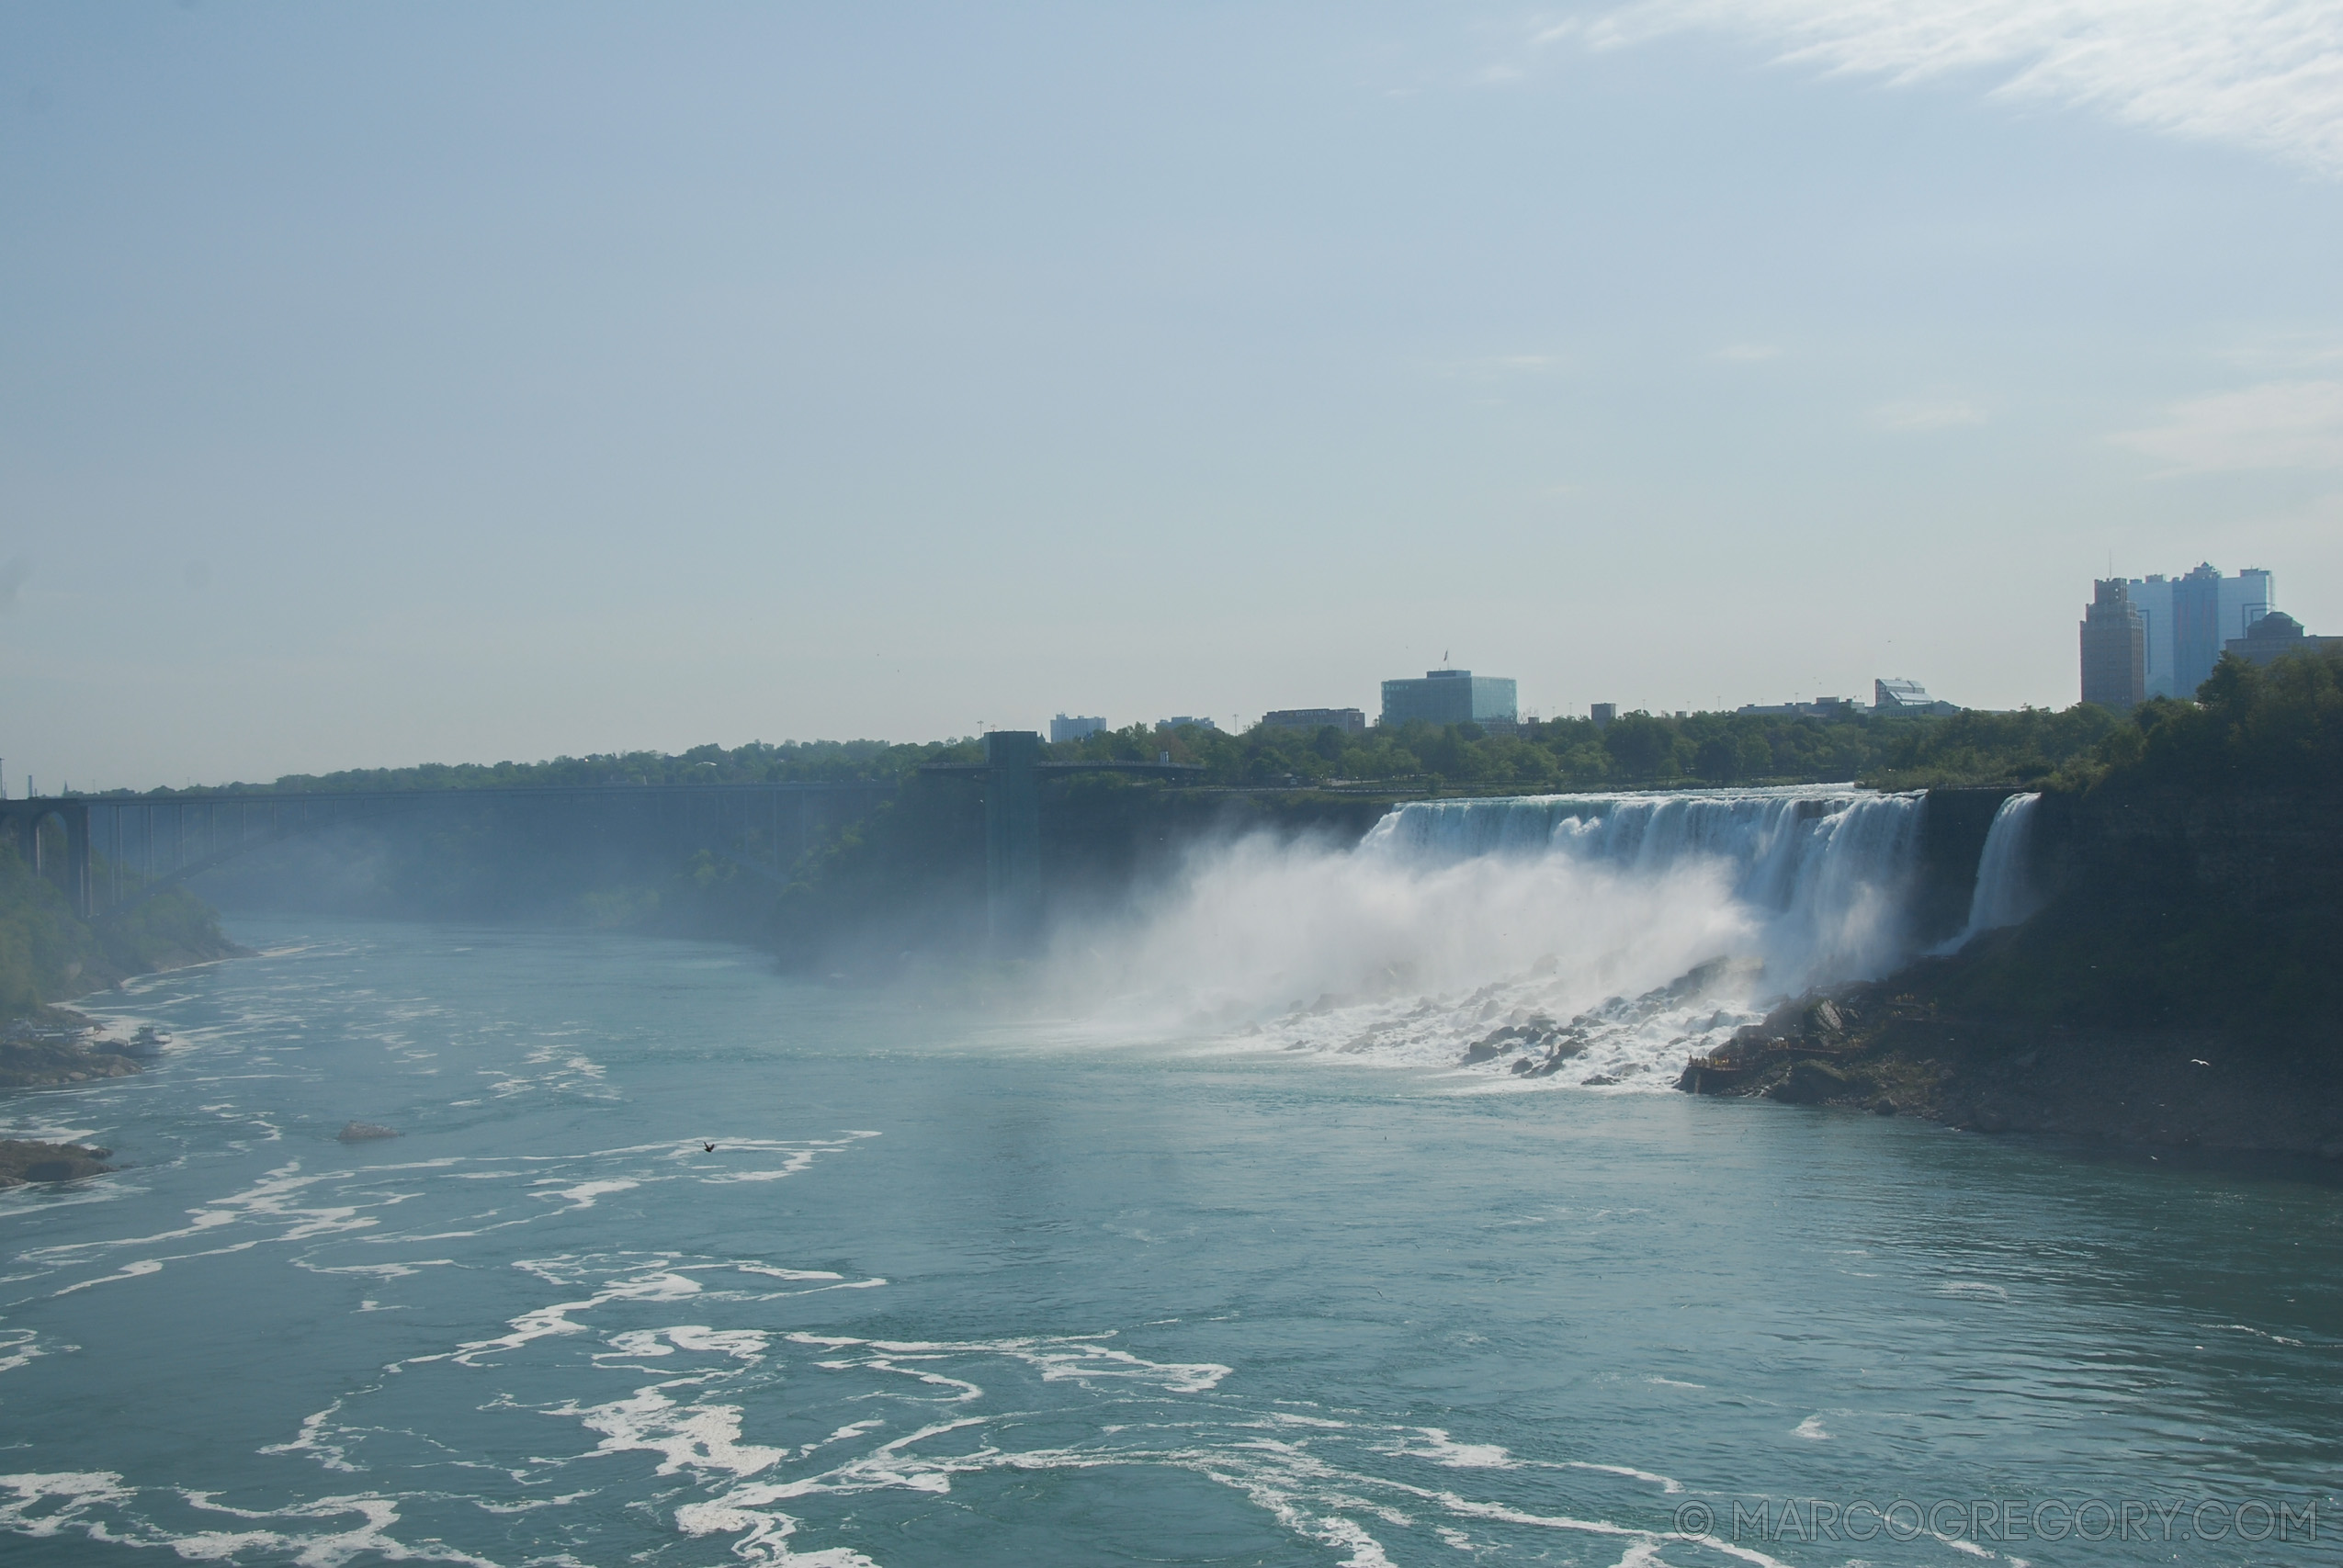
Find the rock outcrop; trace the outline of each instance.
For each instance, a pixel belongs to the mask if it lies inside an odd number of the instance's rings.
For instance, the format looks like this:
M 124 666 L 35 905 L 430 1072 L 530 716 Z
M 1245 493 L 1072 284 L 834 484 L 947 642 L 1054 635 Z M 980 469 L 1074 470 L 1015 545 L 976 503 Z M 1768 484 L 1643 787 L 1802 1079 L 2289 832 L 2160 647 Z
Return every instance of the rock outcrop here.
M 1885 982 L 1846 987 L 1787 1003 L 1711 1055 L 1690 1061 L 1676 1087 L 1690 1093 L 1769 1098 L 1794 1104 L 1916 1115 L 1968 1130 L 2078 1135 L 2134 1145 L 2343 1157 L 2343 1068 L 2315 1042 L 2247 1043 L 2213 1030 L 2122 1025 L 2084 1026 L 1964 1015 L 1940 1004 L 1933 984 L 1946 966 L 1923 963 Z
M 0 1089 L 54 1087 L 134 1075 L 141 1070 L 141 1065 L 98 1034 L 87 1019 L 51 1009 L 42 1018 L 14 1020 L 0 1041 Z
M 115 1167 L 104 1163 L 111 1151 L 92 1146 L 14 1140 L 0 1140 L 0 1190 L 35 1183 L 58 1183 L 111 1171 Z

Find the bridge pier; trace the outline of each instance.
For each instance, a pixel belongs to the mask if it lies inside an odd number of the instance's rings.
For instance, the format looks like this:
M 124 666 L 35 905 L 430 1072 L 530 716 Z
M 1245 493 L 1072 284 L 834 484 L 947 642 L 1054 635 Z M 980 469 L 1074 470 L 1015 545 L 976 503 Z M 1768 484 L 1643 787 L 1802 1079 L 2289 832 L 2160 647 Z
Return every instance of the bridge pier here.
M 0 821 L 36 875 L 48 874 L 40 832 L 41 824 L 54 816 L 62 824 L 66 837 L 63 890 L 74 916 L 87 921 L 95 913 L 91 833 L 87 804 L 74 799 L 36 798 L 0 802 Z
M 988 937 L 995 953 L 1013 953 L 1027 945 L 1039 931 L 1041 909 L 1039 797 L 1037 772 L 1041 743 L 1037 732 L 995 731 L 982 738 L 988 768 L 984 783 Z
M 979 777 L 983 786 L 988 938 L 994 956 L 1012 956 L 1032 946 L 1042 925 L 1039 787 L 1042 776 L 1099 772 L 1190 782 L 1205 771 L 1198 764 L 1116 761 L 1044 761 L 1041 737 L 1035 731 L 992 731 L 983 738 L 985 760 L 982 763 L 925 763 L 919 770 L 923 773 Z

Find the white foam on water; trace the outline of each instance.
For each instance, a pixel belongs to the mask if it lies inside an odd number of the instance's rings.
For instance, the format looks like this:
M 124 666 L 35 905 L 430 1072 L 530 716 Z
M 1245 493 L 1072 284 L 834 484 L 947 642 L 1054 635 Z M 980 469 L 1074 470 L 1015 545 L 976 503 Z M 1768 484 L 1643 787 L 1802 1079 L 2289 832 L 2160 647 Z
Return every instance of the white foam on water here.
M 616 1253 L 525 1258 L 519 1271 L 554 1287 L 549 1300 L 511 1317 L 507 1332 L 397 1363 L 398 1380 L 350 1393 L 307 1419 L 296 1439 L 269 1451 L 306 1454 L 334 1472 L 364 1469 L 357 1446 L 400 1441 L 397 1421 L 364 1422 L 361 1403 L 422 1374 L 494 1380 L 455 1404 L 519 1409 L 574 1425 L 592 1442 L 581 1451 L 528 1460 L 510 1475 L 530 1489 L 592 1469 L 592 1492 L 611 1506 L 628 1497 L 654 1503 L 686 1539 L 725 1537 L 735 1560 L 756 1563 L 870 1564 L 859 1543 L 829 1532 L 878 1517 L 869 1498 L 942 1499 L 980 1477 L 1134 1467 L 1183 1471 L 1230 1490 L 1291 1537 L 1354 1564 L 1409 1560 L 1402 1543 L 1467 1529 L 1488 1545 L 1523 1527 L 1711 1553 L 1712 1542 L 1572 1514 L 1537 1514 L 1463 1495 L 1432 1476 L 1536 1469 L 1591 1472 L 1665 1492 L 1679 1489 L 1668 1478 L 1633 1465 L 1529 1460 L 1447 1428 L 1392 1424 L 1307 1408 L 1256 1407 L 1229 1387 L 1237 1375 L 1219 1362 L 1153 1360 L 1101 1335 L 917 1340 L 764 1328 L 748 1314 L 767 1295 L 725 1289 L 727 1280 L 778 1284 L 791 1294 L 854 1283 L 834 1272 L 758 1260 Z M 832 1412 L 853 1418 L 823 1423 L 824 1437 L 782 1440 L 764 1428 Z M 1078 1442 L 1031 1443 L 1035 1429 L 1082 1431 Z M 567 1396 L 528 1398 L 518 1392 L 550 1378 Z M 289 1533 L 275 1520 L 245 1540 Z M 629 1381 L 604 1393 L 594 1382 L 617 1376 Z M 1769 1562 L 1714 1542 L 1714 1552 Z
M 617 1358 L 663 1358 L 680 1351 L 718 1353 L 750 1361 L 761 1357 L 769 1347 L 768 1336 L 757 1330 L 721 1330 L 700 1325 L 680 1325 L 657 1329 L 623 1331 L 607 1337 Z M 597 1362 L 609 1359 L 597 1355 Z
M 76 1282 L 52 1293 L 57 1296 L 63 1296 L 105 1284 L 138 1279 L 160 1273 L 165 1265 L 162 1259 L 137 1259 L 123 1265 L 115 1273 Z
M 104 1528 L 91 1517 L 100 1509 L 118 1506 L 130 1501 L 134 1495 L 117 1472 L 32 1472 L 0 1475 L 0 1488 L 13 1495 L 12 1500 L 0 1501 L 0 1525 L 36 1539 L 51 1539 L 69 1529 L 90 1531 Z M 49 1504 L 48 1512 L 34 1512 Z M 94 1539 L 112 1539 L 102 1534 Z
M 1445 1429 L 1434 1427 L 1417 1428 L 1412 1439 L 1406 1439 L 1384 1451 L 1406 1457 L 1420 1458 L 1452 1468 L 1495 1469 L 1518 1469 L 1522 1464 L 1501 1446 L 1491 1444 L 1467 1444 L 1454 1442 Z
M 452 1352 L 413 1358 L 408 1364 L 418 1364 L 446 1359 L 469 1366 L 491 1365 L 481 1359 L 494 1353 L 514 1351 L 547 1337 L 589 1333 L 587 1325 L 573 1320 L 572 1314 L 586 1313 L 614 1302 L 670 1302 L 685 1300 L 701 1293 L 702 1284 L 686 1273 L 663 1269 L 615 1280 L 604 1290 L 579 1300 L 556 1303 L 519 1314 L 507 1322 L 512 1333 L 492 1338 L 464 1343 Z
M 147 1248 L 174 1242 L 221 1235 L 222 1244 L 134 1260 L 111 1273 L 83 1280 L 52 1292 L 59 1295 L 156 1273 L 169 1263 L 247 1251 L 265 1245 L 302 1243 L 368 1231 L 380 1223 L 365 1209 L 390 1206 L 404 1201 L 401 1194 L 365 1190 L 353 1202 L 317 1204 L 303 1202 L 304 1194 L 322 1184 L 349 1184 L 355 1172 L 327 1172 L 303 1175 L 298 1160 L 270 1170 L 260 1182 L 191 1211 L 187 1225 L 164 1232 L 27 1249 L 17 1257 L 41 1273 L 55 1272 L 116 1251 Z M 239 1226 L 260 1227 L 265 1234 L 226 1239 Z
M 1568 1461 L 1565 1467 L 1622 1476 L 1658 1486 L 1665 1494 L 1681 1494 L 1684 1489 L 1681 1482 L 1658 1473 L 1626 1466 L 1582 1461 Z M 1677 1386 L 1694 1387 L 1699 1385 L 1682 1384 Z
M 0 1474 L 0 1529 L 39 1540 L 79 1536 L 95 1543 L 165 1551 L 182 1561 L 232 1562 L 263 1553 L 308 1568 L 338 1568 L 360 1559 L 456 1563 L 470 1568 L 501 1568 L 493 1560 L 434 1540 L 406 1541 L 390 1533 L 402 1520 L 398 1499 L 370 1494 L 323 1497 L 272 1510 L 233 1508 L 205 1491 L 158 1488 L 153 1494 L 194 1513 L 225 1515 L 245 1525 L 275 1528 L 173 1529 L 154 1521 L 159 1506 L 141 1513 L 142 1494 L 115 1472 Z M 357 1522 L 345 1529 L 304 1529 L 304 1523 L 355 1516 Z
M 28 1365 L 34 1359 L 47 1353 L 36 1331 L 29 1329 L 0 1329 L 0 1374 Z
M 356 1473 L 359 1468 L 349 1461 L 345 1448 L 332 1439 L 331 1433 L 345 1401 L 337 1398 L 326 1407 L 304 1417 L 298 1435 L 285 1443 L 265 1446 L 257 1451 L 264 1455 L 307 1454 L 327 1471 Z
M 296 1259 L 298 1266 L 309 1271 L 323 1275 L 365 1277 L 388 1280 L 412 1277 L 429 1268 L 458 1266 L 453 1258 L 432 1258 L 409 1261 L 370 1265 L 325 1266 L 311 1263 L 306 1259 Z
M 597 1199 L 618 1192 L 635 1190 L 642 1184 L 639 1180 L 628 1179 L 613 1179 L 585 1182 L 561 1188 L 550 1193 L 538 1195 L 569 1200 L 572 1210 L 589 1209 L 594 1207 Z M 555 1185 L 559 1179 L 555 1179 L 539 1185 Z
M 788 1450 L 745 1442 L 742 1438 L 743 1409 L 737 1404 L 676 1402 L 664 1384 L 639 1389 L 626 1398 L 587 1407 L 560 1405 L 546 1413 L 574 1417 L 589 1430 L 603 1434 L 594 1452 L 606 1454 L 642 1450 L 662 1456 L 655 1473 L 666 1477 L 685 1470 L 742 1477 L 753 1476 L 790 1457 Z
M 685 1505 L 674 1511 L 677 1527 L 690 1536 L 743 1532 L 743 1539 L 733 1545 L 733 1554 L 746 1561 L 772 1564 L 775 1568 L 881 1568 L 877 1562 L 857 1551 L 841 1547 L 796 1553 L 787 1547 L 787 1540 L 802 1521 L 758 1506 L 774 1500 L 764 1495 L 769 1489 L 741 1488 L 723 1500 Z
M 907 1371 L 901 1364 L 977 1354 L 1003 1357 L 1027 1364 L 1046 1382 L 1072 1381 L 1089 1387 L 1128 1381 L 1147 1384 L 1174 1394 L 1209 1392 L 1232 1372 L 1231 1368 L 1215 1363 L 1159 1363 L 1082 1338 L 1039 1337 L 981 1341 L 884 1341 L 794 1332 L 787 1337 L 792 1342 L 832 1350 L 860 1348 L 867 1355 L 822 1362 L 829 1367 L 864 1366 L 890 1371 Z
M 361 1522 L 346 1529 L 312 1533 L 270 1529 L 195 1532 L 170 1537 L 168 1543 L 176 1555 L 193 1561 L 232 1562 L 257 1551 L 289 1555 L 300 1568 L 337 1568 L 363 1556 L 452 1562 L 481 1568 L 499 1568 L 492 1560 L 432 1543 L 412 1546 L 391 1536 L 389 1529 L 402 1519 L 395 1500 L 373 1495 L 330 1497 L 269 1513 L 228 1508 L 205 1493 L 184 1493 L 184 1498 L 191 1507 L 226 1513 L 253 1521 L 288 1521 L 356 1514 Z

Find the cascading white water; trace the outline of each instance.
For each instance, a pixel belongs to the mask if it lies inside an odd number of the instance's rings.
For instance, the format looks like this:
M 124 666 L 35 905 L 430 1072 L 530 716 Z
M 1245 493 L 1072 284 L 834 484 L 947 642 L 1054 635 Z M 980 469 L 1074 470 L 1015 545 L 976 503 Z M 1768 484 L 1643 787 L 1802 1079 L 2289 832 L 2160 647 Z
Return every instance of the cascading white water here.
M 2013 794 L 2002 802 L 1991 824 L 1980 858 L 1977 879 L 1965 930 L 1951 946 L 1956 948 L 1981 931 L 2023 923 L 2040 905 L 2031 871 L 2032 830 L 2039 793 Z
M 1689 866 L 1708 865 L 1726 881 L 1729 897 L 1759 915 L 1767 928 L 1767 957 L 1813 978 L 1869 971 L 1904 951 L 1904 896 L 1910 885 L 1922 795 L 1794 788 L 1626 795 L 1568 795 L 1407 804 L 1382 818 L 1362 841 L 1358 853 L 1430 866 L 1488 855 L 1559 857 L 1653 881 Z
M 1922 796 L 1835 787 L 1415 802 L 1391 811 L 1353 848 L 1252 837 L 1198 852 L 1180 886 L 1151 904 L 1127 931 L 1060 932 L 1054 968 L 1063 983 L 1115 995 L 1124 1017 L 1160 1020 L 1167 1005 L 1190 1026 L 1242 1032 L 1245 1039 L 1407 1064 L 1459 1063 L 1468 1046 L 1511 1026 L 1548 1042 L 1568 1033 L 1571 1051 L 1556 1082 L 1658 1086 L 1775 999 L 1815 985 L 1881 975 L 1910 955 L 1907 898 L 1915 879 Z M 1478 1069 L 1500 1076 L 1515 1064 L 1500 1050 Z

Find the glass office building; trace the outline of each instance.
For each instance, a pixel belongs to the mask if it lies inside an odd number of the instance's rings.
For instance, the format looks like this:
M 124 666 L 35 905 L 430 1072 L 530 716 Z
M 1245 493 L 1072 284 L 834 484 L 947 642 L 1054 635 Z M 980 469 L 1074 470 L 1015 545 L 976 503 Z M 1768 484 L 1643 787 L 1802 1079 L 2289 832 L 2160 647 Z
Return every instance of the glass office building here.
M 2248 569 L 2226 577 L 2207 562 L 2179 578 L 2154 575 L 2126 581 L 2128 599 L 2143 618 L 2147 696 L 2192 697 L 2228 642 L 2244 637 L 2257 622 L 2275 610 L 2274 580 L 2269 570 Z
M 1515 679 L 1477 676 L 1467 670 L 1430 671 L 1422 679 L 1387 680 L 1381 683 L 1382 708 L 1379 722 L 1386 728 L 1419 719 L 1437 725 L 1474 722 L 1485 726 L 1511 727 L 1519 722 Z

